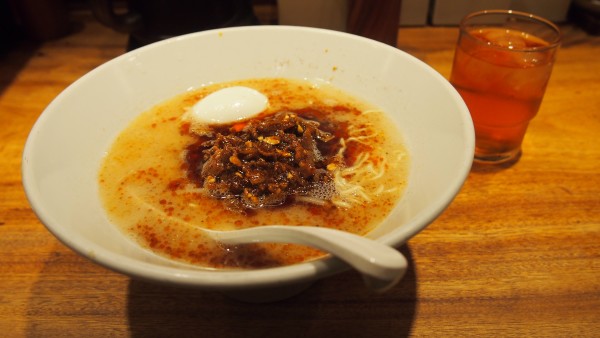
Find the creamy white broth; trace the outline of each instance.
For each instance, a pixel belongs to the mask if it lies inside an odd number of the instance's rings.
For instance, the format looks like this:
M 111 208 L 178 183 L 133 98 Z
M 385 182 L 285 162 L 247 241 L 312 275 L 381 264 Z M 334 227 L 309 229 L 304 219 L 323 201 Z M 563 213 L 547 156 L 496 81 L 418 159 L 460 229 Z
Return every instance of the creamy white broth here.
M 288 79 L 252 79 L 212 85 L 182 94 L 158 105 L 138 117 L 118 136 L 104 160 L 99 173 L 100 194 L 106 210 L 112 222 L 141 245 L 169 258 L 202 266 L 218 268 L 251 268 L 292 264 L 320 257 L 323 253 L 315 249 L 289 244 L 256 244 L 231 247 L 225 247 L 207 239 L 198 228 L 229 230 L 270 224 L 309 225 L 329 227 L 363 235 L 384 219 L 399 200 L 405 188 L 409 158 L 398 131 L 394 124 L 377 108 L 327 85 Z M 218 89 L 235 85 L 245 86 L 258 90 L 269 98 L 268 114 L 284 111 L 318 111 L 339 125 L 347 125 L 355 136 L 346 140 L 349 150 L 353 142 L 366 153 L 353 155 L 365 164 L 359 168 L 339 172 L 349 192 L 337 197 L 340 203 L 320 205 L 304 202 L 296 202 L 285 206 L 257 209 L 245 214 L 227 210 L 219 199 L 208 196 L 186 175 L 184 151 L 196 138 L 185 130 L 186 124 L 182 117 L 189 108 L 202 98 Z M 355 189 L 358 183 L 360 191 Z

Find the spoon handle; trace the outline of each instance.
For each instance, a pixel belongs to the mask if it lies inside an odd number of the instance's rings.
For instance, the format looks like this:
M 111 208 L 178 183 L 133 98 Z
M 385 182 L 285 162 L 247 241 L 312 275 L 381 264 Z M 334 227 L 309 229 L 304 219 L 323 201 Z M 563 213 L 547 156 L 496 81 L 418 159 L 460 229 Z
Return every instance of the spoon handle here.
M 283 226 L 273 225 L 271 226 L 262 226 L 227 232 L 216 232 L 211 235 L 216 240 L 228 244 L 255 243 L 265 242 L 292 243 L 305 245 L 317 248 L 327 252 L 349 264 L 361 273 L 368 287 L 378 291 L 385 291 L 397 283 L 407 270 L 407 262 L 404 256 L 393 248 L 365 237 L 334 229 L 309 226 Z

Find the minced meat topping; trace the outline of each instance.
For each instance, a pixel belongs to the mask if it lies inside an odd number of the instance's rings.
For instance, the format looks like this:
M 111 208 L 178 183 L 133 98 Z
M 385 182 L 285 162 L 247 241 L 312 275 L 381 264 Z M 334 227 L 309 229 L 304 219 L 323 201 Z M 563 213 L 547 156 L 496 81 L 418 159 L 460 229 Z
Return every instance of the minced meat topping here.
M 333 186 L 333 171 L 341 164 L 332 141 L 334 137 L 332 133 L 321 129 L 318 121 L 303 118 L 292 112 L 280 112 L 275 114 L 241 123 L 226 125 L 212 126 L 209 132 L 198 136 L 199 140 L 187 149 L 188 176 L 214 198 L 223 199 L 228 208 L 242 213 L 250 209 L 278 206 L 291 201 L 297 196 L 310 196 L 315 191 L 324 191 L 323 186 Z

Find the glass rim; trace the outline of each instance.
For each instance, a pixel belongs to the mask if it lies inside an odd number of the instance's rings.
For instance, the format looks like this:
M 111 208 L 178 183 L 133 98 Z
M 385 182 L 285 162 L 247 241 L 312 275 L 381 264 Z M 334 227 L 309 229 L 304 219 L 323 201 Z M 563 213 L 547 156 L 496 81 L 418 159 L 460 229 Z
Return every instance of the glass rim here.
M 494 10 L 484 10 L 473 12 L 467 15 L 460 21 L 459 28 L 460 32 L 463 33 L 480 44 L 492 48 L 500 49 L 505 51 L 518 52 L 538 52 L 557 48 L 561 43 L 561 32 L 558 26 L 549 20 L 537 15 L 521 11 L 511 10 L 496 9 Z M 536 21 L 546 26 L 556 33 L 556 38 L 551 41 L 544 39 L 548 44 L 547 46 L 533 47 L 528 47 L 516 49 L 511 49 L 499 46 L 490 45 L 472 36 L 466 29 L 467 21 L 473 18 L 485 16 L 488 15 L 502 15 L 522 18 L 533 22 Z

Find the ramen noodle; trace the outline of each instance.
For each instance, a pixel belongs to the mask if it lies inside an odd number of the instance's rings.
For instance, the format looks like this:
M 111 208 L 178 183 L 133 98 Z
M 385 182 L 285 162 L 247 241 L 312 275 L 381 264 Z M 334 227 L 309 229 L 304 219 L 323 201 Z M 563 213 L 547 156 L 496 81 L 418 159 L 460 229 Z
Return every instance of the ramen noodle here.
M 328 85 L 298 80 L 275 78 L 271 79 L 254 79 L 209 85 L 189 91 L 164 102 L 141 114 L 119 135 L 105 157 L 99 173 L 100 194 L 111 221 L 142 246 L 160 255 L 182 262 L 210 268 L 257 268 L 293 264 L 321 257 L 324 253 L 316 249 L 294 244 L 267 243 L 226 246 L 215 242 L 202 233 L 202 229 L 231 230 L 266 225 L 307 225 L 333 228 L 364 236 L 388 215 L 402 196 L 406 183 L 409 158 L 397 128 L 381 110 Z M 197 126 L 184 117 L 191 106 L 214 91 L 231 86 L 243 86 L 255 89 L 267 96 L 269 101 L 267 109 L 254 118 L 229 124 Z

